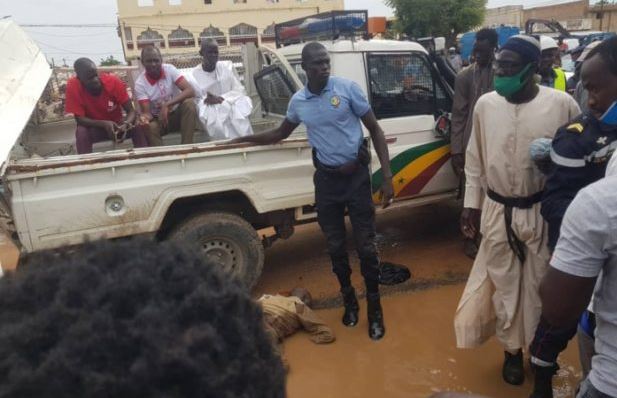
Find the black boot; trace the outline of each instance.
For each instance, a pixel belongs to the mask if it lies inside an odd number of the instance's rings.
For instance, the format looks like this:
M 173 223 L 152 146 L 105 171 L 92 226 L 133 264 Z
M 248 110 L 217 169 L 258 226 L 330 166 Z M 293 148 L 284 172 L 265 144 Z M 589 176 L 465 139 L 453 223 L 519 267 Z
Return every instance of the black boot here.
M 530 398 L 553 398 L 552 381 L 553 376 L 554 376 L 559 368 L 557 364 L 550 366 L 545 367 L 532 364 L 531 367 L 534 373 L 534 388 Z
M 356 296 L 354 288 L 350 286 L 350 287 L 341 289 L 341 293 L 343 298 L 344 310 L 342 321 L 343 325 L 350 327 L 357 326 L 358 320 L 359 304 Z
M 383 318 L 383 314 L 380 302 L 380 298 L 379 293 L 368 293 L 367 298 L 368 332 L 370 338 L 374 340 L 378 340 L 382 338 L 385 334 L 385 328 Z
M 505 381 L 510 384 L 515 385 L 521 385 L 524 381 L 523 357 L 522 350 L 519 350 L 517 354 L 511 354 L 506 351 L 505 356 L 502 372 L 502 376 Z

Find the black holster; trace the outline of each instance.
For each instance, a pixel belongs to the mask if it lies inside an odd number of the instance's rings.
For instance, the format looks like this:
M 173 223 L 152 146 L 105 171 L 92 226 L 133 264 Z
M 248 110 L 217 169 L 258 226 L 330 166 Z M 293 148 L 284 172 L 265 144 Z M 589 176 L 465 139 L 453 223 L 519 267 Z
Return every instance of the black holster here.
M 316 169 L 329 173 L 339 175 L 351 175 L 362 166 L 368 166 L 371 161 L 371 154 L 368 145 L 368 140 L 364 139 L 358 151 L 357 158 L 339 166 L 333 167 L 325 165 L 318 160 L 317 153 L 315 149 L 312 150 L 313 163 Z

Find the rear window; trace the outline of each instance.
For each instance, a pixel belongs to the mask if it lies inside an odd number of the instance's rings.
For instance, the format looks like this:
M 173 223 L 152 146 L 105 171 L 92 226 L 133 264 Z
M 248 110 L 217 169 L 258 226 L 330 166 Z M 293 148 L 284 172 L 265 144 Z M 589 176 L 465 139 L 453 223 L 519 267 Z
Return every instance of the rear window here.
M 293 86 L 278 65 L 273 65 L 266 68 L 255 75 L 255 84 L 261 99 L 263 108 L 266 112 L 281 115 L 286 115 L 288 104 L 294 93 Z
M 438 115 L 440 111 L 450 109 L 450 100 L 440 82 L 435 79 L 427 58 L 424 54 L 407 52 L 408 53 L 370 53 L 367 57 L 367 62 L 369 73 L 369 89 L 371 103 L 377 118 L 387 118 L 420 115 Z

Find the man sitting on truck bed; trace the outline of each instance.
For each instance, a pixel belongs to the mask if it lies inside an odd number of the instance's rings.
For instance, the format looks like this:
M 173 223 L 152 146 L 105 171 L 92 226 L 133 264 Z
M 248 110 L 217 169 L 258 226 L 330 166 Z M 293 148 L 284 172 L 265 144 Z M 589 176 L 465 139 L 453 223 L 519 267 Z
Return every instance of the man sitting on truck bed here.
M 249 118 L 253 109 L 251 99 L 246 95 L 246 91 L 238 77 L 231 61 L 219 61 L 219 51 L 217 42 L 212 39 L 202 41 L 199 53 L 202 57 L 202 63 L 191 70 L 189 77 L 196 93 L 199 118 L 202 127 L 212 139 L 230 139 L 253 134 Z
M 76 137 L 76 149 L 78 154 L 92 153 L 93 143 L 109 140 L 119 143 L 127 137 L 131 137 L 135 147 L 144 147 L 148 144 L 142 130 L 133 127 L 136 116 L 135 110 L 127 92 L 125 84 L 114 74 L 99 74 L 93 61 L 87 58 L 78 58 L 73 65 L 77 76 L 69 79 L 66 87 L 65 112 L 73 114 L 77 122 Z M 121 107 L 125 110 L 126 116 L 123 123 L 123 116 Z
M 159 49 L 153 46 L 147 46 L 142 49 L 141 56 L 141 61 L 145 69 L 138 77 L 135 84 L 135 91 L 141 112 L 140 119 L 140 124 L 144 126 L 149 146 L 163 146 L 163 141 L 161 136 L 170 131 L 181 130 L 181 144 L 192 144 L 196 125 L 196 109 L 193 99 L 195 91 L 174 65 L 162 63 L 162 57 Z
M 346 246 L 345 213 L 346 208 L 353 227 L 356 246 L 366 287 L 369 338 L 374 340 L 381 339 L 385 333 L 379 290 L 379 262 L 375 239 L 375 214 L 371 194 L 371 183 L 369 170 L 370 152 L 364 139 L 360 119 L 369 131 L 383 171 L 383 184 L 381 188 L 384 209 L 393 201 L 393 189 L 388 150 L 384 135 L 366 98 L 359 85 L 352 81 L 337 77 L 330 77 L 330 58 L 324 45 L 314 42 L 304 46 L 302 53 L 302 66 L 307 76 L 307 86 L 295 93 L 289 104 L 286 117 L 279 127 L 267 132 L 236 139 L 231 142 L 251 142 L 259 144 L 272 144 L 287 138 L 300 123 L 304 123 L 307 128 L 309 142 L 313 148 L 315 194 L 318 222 L 327 239 L 327 244 L 334 271 L 339 281 L 345 309 L 342 321 L 345 326 L 355 326 L 358 321 L 359 305 L 350 278 L 351 271 Z

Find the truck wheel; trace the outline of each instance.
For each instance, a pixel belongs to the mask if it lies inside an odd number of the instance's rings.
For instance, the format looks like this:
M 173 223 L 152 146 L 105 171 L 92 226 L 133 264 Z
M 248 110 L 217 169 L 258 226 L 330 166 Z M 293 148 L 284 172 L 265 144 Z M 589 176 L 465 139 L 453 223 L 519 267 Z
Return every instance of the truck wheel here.
M 255 285 L 262 272 L 264 261 L 264 248 L 255 229 L 244 219 L 234 214 L 223 212 L 210 212 L 196 215 L 185 221 L 172 231 L 169 238 L 180 242 L 192 244 L 196 243 L 203 252 L 204 257 L 239 279 L 250 289 Z

